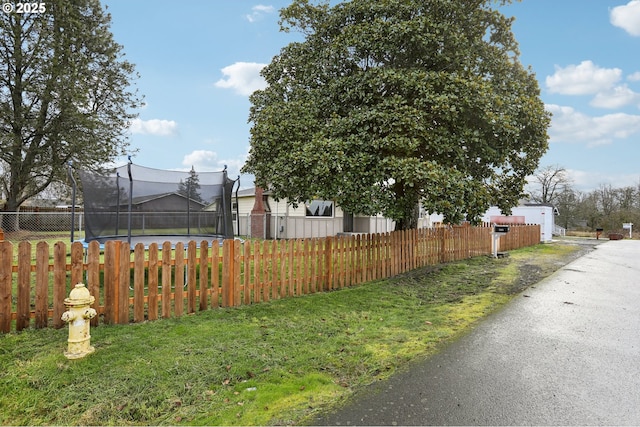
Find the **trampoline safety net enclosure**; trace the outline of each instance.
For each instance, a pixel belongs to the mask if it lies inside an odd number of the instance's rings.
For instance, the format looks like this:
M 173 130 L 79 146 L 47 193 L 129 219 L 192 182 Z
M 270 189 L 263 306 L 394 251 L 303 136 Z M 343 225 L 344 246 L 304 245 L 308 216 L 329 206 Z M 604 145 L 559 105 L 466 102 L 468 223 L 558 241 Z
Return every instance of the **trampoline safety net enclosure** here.
M 103 173 L 77 170 L 81 180 L 84 205 L 85 231 L 85 242 L 96 240 L 102 242 L 112 239 L 135 241 L 138 236 L 157 236 L 160 243 L 163 236 L 234 238 L 231 208 L 231 195 L 236 181 L 228 178 L 226 170 L 218 172 L 197 172 L 193 169 L 189 172 L 153 169 L 130 163 Z

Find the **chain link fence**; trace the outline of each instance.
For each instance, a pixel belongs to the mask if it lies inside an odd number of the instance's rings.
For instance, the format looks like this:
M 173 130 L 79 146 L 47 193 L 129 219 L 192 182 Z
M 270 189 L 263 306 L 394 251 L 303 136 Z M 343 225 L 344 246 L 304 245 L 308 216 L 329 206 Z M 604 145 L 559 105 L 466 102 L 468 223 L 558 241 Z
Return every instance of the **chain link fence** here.
M 64 210 L 62 211 L 49 211 L 45 212 L 37 211 L 0 212 L 0 226 L 4 233 L 4 239 L 12 242 L 50 240 L 53 239 L 70 241 L 71 237 L 71 232 L 72 222 L 74 222 L 74 240 L 79 240 L 84 238 L 84 216 L 83 212 L 75 212 L 75 220 L 72 221 L 72 212 Z

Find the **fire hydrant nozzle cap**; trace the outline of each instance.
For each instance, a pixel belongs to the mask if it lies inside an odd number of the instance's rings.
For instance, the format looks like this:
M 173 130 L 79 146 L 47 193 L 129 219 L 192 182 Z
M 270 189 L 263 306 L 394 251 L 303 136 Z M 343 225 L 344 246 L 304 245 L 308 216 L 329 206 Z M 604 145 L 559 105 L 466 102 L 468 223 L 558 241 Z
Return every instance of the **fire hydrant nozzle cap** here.
M 65 305 L 74 305 L 72 306 L 81 305 L 88 305 L 94 303 L 95 299 L 90 293 L 83 283 L 79 283 L 74 286 L 76 287 L 70 292 L 68 299 L 67 297 L 64 301 Z

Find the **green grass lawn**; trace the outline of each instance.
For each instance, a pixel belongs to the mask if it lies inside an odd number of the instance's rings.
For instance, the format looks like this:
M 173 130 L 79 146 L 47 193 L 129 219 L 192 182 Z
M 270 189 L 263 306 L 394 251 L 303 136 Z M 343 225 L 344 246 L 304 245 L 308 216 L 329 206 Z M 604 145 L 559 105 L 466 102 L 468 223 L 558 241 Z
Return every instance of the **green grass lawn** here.
M 138 324 L 92 328 L 92 340 L 97 352 L 83 359 L 69 362 L 62 353 L 66 349 L 67 329 L 32 330 L 0 336 L 0 425 L 180 425 L 280 425 L 303 424 L 319 413 L 334 408 L 368 384 L 388 377 L 414 360 L 433 354 L 484 317 L 509 301 L 518 278 L 516 266 L 528 263 L 559 266 L 557 260 L 569 257 L 578 246 L 547 244 L 512 252 L 510 257 L 496 260 L 485 257 L 415 270 L 400 276 L 338 291 L 230 309 L 211 310 L 180 318 Z M 553 270 L 541 268 L 542 273 L 548 274 Z

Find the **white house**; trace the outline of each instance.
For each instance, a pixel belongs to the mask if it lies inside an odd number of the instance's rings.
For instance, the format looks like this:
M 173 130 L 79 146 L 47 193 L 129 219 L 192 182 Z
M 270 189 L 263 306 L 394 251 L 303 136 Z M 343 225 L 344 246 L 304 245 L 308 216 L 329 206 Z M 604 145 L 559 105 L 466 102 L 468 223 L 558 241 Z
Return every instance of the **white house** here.
M 274 239 L 304 238 L 334 236 L 343 233 L 381 233 L 393 231 L 395 225 L 393 221 L 381 216 L 359 216 L 346 213 L 332 201 L 314 200 L 294 207 L 285 200 L 275 201 L 271 196 L 269 190 L 263 192 L 263 205 L 268 214 L 264 219 L 265 223 L 266 236 L 252 236 Z M 232 209 L 236 234 L 251 236 L 251 213 L 255 204 L 256 188 L 241 189 L 232 196 Z

